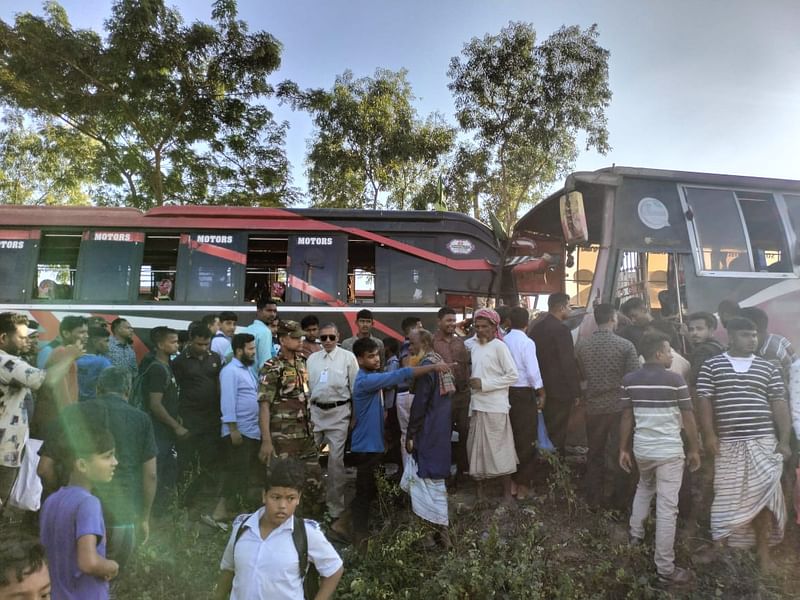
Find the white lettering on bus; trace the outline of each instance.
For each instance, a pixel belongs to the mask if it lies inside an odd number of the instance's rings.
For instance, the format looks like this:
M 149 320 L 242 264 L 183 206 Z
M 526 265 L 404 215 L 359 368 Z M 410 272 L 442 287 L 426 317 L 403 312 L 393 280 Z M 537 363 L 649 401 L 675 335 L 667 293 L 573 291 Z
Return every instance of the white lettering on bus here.
M 200 243 L 230 244 L 233 242 L 233 237 L 230 235 L 196 235 L 196 241 Z
M 130 233 L 110 232 L 95 232 L 94 237 L 95 241 L 109 241 L 128 242 L 132 241 L 131 235 Z
M 333 239 L 330 237 L 297 237 L 297 245 L 305 245 L 328 246 L 333 245 Z
M 7 249 L 24 249 L 24 241 L 4 240 L 0 240 L 0 248 Z

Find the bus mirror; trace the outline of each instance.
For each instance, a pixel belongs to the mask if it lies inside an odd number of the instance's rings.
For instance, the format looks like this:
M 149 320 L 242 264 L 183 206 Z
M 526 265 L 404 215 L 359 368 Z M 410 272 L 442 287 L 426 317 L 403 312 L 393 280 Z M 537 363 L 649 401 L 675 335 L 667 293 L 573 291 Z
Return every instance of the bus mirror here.
M 796 266 L 800 266 L 800 239 L 799 237 L 796 241 L 795 245 L 794 254 L 794 265 Z

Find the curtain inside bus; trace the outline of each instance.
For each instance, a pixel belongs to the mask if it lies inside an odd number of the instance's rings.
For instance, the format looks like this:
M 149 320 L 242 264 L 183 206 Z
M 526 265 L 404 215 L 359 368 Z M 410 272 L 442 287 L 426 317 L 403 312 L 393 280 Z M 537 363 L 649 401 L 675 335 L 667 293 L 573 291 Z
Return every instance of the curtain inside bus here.
M 79 255 L 76 299 L 88 302 L 126 302 L 135 300 L 138 295 L 139 273 L 141 267 L 144 242 L 144 232 L 90 230 L 84 233 L 81 243 Z
M 289 234 L 289 255 L 287 297 L 287 303 L 327 304 L 345 300 L 347 256 L 347 237 L 343 235 L 329 234 Z
M 236 303 L 240 301 L 240 291 L 244 286 L 246 260 L 247 234 L 242 232 L 199 232 L 181 235 L 178 264 L 176 300 L 194 303 Z

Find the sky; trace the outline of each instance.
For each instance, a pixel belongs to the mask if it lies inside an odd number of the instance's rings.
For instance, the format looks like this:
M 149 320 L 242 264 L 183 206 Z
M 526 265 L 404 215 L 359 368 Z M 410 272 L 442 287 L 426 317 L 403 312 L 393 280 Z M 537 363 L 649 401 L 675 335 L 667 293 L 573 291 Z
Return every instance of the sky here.
M 273 76 L 274 83 L 290 78 L 302 87 L 331 87 L 336 76 L 349 68 L 357 76 L 372 75 L 376 68 L 407 69 L 421 118 L 436 110 L 455 124 L 452 98 L 447 87 L 447 65 L 471 38 L 495 34 L 510 21 L 532 22 L 541 40 L 563 25 L 599 26 L 599 44 L 610 51 L 609 74 L 613 97 L 607 113 L 612 150 L 604 156 L 590 150 L 580 153 L 573 170 L 592 170 L 615 165 L 799 179 L 798 145 L 800 130 L 800 3 L 795 0 L 438 0 L 239 0 L 239 13 L 253 31 L 266 30 L 283 43 L 282 66 Z M 290 122 L 286 145 L 296 187 L 306 192 L 305 153 L 314 128 L 308 116 L 271 103 L 277 118 Z M 73 25 L 100 30 L 112 3 L 93 0 L 61 0 Z M 179 9 L 186 21 L 210 20 L 211 0 L 180 0 L 167 3 Z M 9 23 L 18 12 L 42 13 L 40 0 L 0 0 L 0 18 Z

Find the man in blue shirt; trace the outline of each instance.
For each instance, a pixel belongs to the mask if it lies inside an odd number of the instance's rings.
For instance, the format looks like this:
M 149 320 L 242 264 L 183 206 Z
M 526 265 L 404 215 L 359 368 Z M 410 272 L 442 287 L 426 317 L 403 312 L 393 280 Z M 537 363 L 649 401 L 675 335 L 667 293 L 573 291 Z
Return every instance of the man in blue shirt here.
M 107 329 L 103 327 L 91 327 L 89 331 L 89 336 L 85 354 L 76 361 L 78 372 L 79 400 L 84 401 L 96 398 L 96 387 L 99 376 L 103 370 L 113 365 L 107 356 L 110 335 Z
M 390 373 L 380 373 L 381 353 L 378 345 L 372 338 L 359 338 L 353 345 L 353 350 L 360 368 L 355 380 L 353 394 L 353 409 L 355 424 L 352 434 L 351 449 L 358 463 L 355 496 L 351 505 L 353 541 L 357 548 L 362 548 L 368 533 L 370 507 L 377 494 L 375 471 L 380 464 L 384 451 L 384 445 L 382 389 L 396 386 L 407 379 L 414 378 L 433 372 L 443 373 L 451 367 L 445 363 L 440 363 L 410 368 L 402 368 Z M 347 536 L 347 523 L 341 518 L 332 524 L 332 530 L 337 534 Z
M 254 376 L 258 377 L 258 372 L 265 362 L 274 356 L 272 336 L 269 324 L 277 318 L 277 304 L 274 299 L 262 297 L 258 299 L 256 306 L 257 310 L 255 319 L 252 324 L 245 329 L 245 332 L 249 333 L 255 337 L 255 343 L 256 353 L 254 362 L 250 368 Z
M 258 384 L 250 369 L 255 360 L 256 348 L 254 336 L 248 333 L 241 333 L 233 336 L 232 344 L 233 356 L 228 364 L 221 370 L 220 377 L 222 425 L 221 432 L 228 462 L 223 481 L 222 494 L 211 518 L 214 525 L 220 526 L 243 501 L 247 493 L 249 476 L 252 465 L 257 464 L 261 438 L 258 420 L 259 410 L 257 397 L 258 391 Z M 226 522 L 221 528 L 227 529 Z M 204 517 L 205 523 L 210 521 Z

